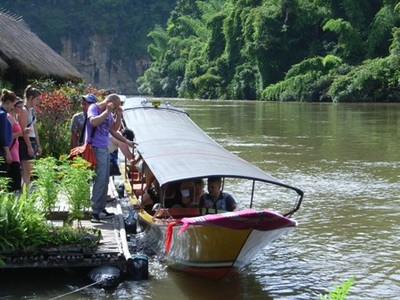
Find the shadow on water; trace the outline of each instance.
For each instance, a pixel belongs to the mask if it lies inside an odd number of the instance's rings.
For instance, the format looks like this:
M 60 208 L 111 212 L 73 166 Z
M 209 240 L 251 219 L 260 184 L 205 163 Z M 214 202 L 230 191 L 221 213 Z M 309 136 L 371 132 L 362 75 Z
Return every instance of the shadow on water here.
M 70 292 L 92 283 L 85 272 L 78 272 L 69 270 L 51 269 L 41 269 L 39 270 L 9 270 L 0 272 L 0 299 L 50 299 L 58 296 L 62 294 Z
M 254 275 L 250 274 L 237 274 L 215 281 L 204 278 L 186 274 L 185 273 L 172 270 L 168 270 L 168 276 L 173 279 L 173 281 L 180 290 L 185 298 L 183 299 L 208 299 L 212 300 L 217 299 L 228 299 L 232 300 L 249 299 L 257 299 L 272 300 L 273 298 L 265 291 L 263 291 L 261 286 Z

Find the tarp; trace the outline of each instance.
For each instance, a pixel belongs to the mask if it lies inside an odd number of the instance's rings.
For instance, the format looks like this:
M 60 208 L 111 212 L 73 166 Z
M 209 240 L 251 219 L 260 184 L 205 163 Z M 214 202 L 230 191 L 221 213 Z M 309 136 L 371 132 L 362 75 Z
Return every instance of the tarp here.
M 157 108 L 144 98 L 126 98 L 123 107 L 123 117 L 127 127 L 133 130 L 138 144 L 137 149 L 158 181 L 161 186 L 166 183 L 185 179 L 204 178 L 215 176 L 251 179 L 281 185 L 295 190 L 302 195 L 302 191 L 294 187 L 289 186 L 279 181 L 260 169 L 223 148 L 197 126 L 184 110 L 176 109 L 167 104 L 161 104 Z
M 184 218 L 179 221 L 184 224 L 178 233 L 182 233 L 190 225 L 200 225 L 215 226 L 238 230 L 256 229 L 262 231 L 267 231 L 285 227 L 293 227 L 298 226 L 296 222 L 277 213 L 266 209 L 262 211 L 257 211 L 254 209 L 243 210 L 223 213 L 215 214 L 210 214 L 202 216 L 189 218 Z

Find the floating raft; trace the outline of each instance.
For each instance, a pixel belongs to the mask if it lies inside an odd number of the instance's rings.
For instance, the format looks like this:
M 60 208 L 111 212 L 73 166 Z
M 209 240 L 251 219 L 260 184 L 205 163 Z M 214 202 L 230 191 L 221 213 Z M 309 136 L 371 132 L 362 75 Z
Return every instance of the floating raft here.
M 0 266 L 0 270 L 4 269 L 41 268 L 64 268 L 87 267 L 95 267 L 103 265 L 114 265 L 119 267 L 124 271 L 128 271 L 133 264 L 127 241 L 127 237 L 125 229 L 123 213 L 113 180 L 110 179 L 109 192 L 115 200 L 111 202 L 107 202 L 107 210 L 111 212 L 115 213 L 115 217 L 108 219 L 102 219 L 102 223 L 90 223 L 91 213 L 88 209 L 85 213 L 85 217 L 81 222 L 81 227 L 88 228 L 98 229 L 99 236 L 89 234 L 84 237 L 84 243 L 77 245 L 67 245 L 47 248 L 34 253 L 10 251 L 0 253 L 5 264 Z M 61 224 L 68 214 L 68 206 L 62 203 L 56 206 L 49 219 L 56 225 Z

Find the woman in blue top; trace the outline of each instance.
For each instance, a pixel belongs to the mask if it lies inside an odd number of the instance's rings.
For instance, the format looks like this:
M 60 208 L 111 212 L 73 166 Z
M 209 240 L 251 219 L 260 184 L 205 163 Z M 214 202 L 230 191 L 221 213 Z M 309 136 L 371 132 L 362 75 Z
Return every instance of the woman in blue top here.
M 0 162 L 0 176 L 5 177 L 7 174 L 8 166 L 12 161 L 10 150 L 10 146 L 12 142 L 12 126 L 8 118 L 7 113 L 12 110 L 17 99 L 16 94 L 6 89 L 2 89 L 1 95 L 0 114 L 0 156 L 3 158 Z

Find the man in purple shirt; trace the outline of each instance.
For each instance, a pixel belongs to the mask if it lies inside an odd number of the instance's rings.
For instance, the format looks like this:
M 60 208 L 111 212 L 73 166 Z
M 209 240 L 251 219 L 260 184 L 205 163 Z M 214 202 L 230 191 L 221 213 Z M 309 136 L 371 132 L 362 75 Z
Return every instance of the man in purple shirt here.
M 109 178 L 110 167 L 108 146 L 109 142 L 109 133 L 113 134 L 113 136 L 118 136 L 117 139 L 131 146 L 133 146 L 132 142 L 127 140 L 124 136 L 115 134 L 119 128 L 121 124 L 122 111 L 120 97 L 116 94 L 109 94 L 102 102 L 91 104 L 88 109 L 87 113 L 88 121 L 86 125 L 86 142 L 91 142 L 93 147 L 97 162 L 95 169 L 95 176 L 93 186 L 91 199 L 92 207 L 92 223 L 100 223 L 101 221 L 100 217 L 105 218 L 111 218 L 115 215 L 105 210 L 107 197 Z M 113 116 L 115 113 L 115 119 Z

